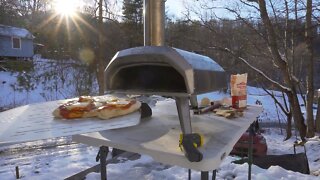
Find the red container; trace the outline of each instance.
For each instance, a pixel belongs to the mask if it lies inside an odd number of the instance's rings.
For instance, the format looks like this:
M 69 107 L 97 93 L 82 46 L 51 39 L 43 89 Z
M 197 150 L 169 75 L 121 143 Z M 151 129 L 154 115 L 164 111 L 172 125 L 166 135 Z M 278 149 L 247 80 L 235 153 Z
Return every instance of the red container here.
M 247 103 L 247 97 L 246 95 L 243 95 L 239 96 L 232 96 L 232 107 L 236 109 L 245 108 Z

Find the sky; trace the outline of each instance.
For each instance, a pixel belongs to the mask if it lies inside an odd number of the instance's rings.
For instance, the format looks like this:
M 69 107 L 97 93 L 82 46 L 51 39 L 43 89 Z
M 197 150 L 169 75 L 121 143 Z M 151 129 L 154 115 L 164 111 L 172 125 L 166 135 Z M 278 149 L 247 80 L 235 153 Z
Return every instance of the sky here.
M 183 16 L 182 12 L 185 10 L 184 5 L 185 2 L 191 3 L 189 2 L 197 1 L 195 0 L 166 0 L 165 4 L 166 8 L 166 10 L 169 14 L 169 15 L 179 18 L 183 17 Z M 122 8 L 122 0 L 108 0 L 109 6 L 113 6 L 114 8 L 112 9 L 116 9 L 116 14 L 121 15 Z M 79 0 L 80 4 L 82 5 L 86 3 L 92 3 L 92 0 Z
M 166 0 L 166 9 L 167 11 L 169 16 L 179 19 L 179 18 L 183 18 L 185 13 L 186 13 L 186 8 L 188 7 L 191 9 L 201 13 L 203 16 L 207 16 L 210 18 L 212 14 L 213 13 L 219 17 L 226 18 L 231 18 L 231 19 L 235 18 L 232 13 L 228 12 L 225 8 L 225 7 L 232 8 L 238 7 L 242 8 L 241 13 L 244 15 L 248 15 L 250 10 L 249 8 L 243 8 L 243 5 L 239 4 L 239 1 L 231 0 L 204 0 L 200 1 L 196 0 Z M 198 15 L 192 14 L 191 12 L 191 18 L 196 19 L 198 19 Z M 210 8 L 214 7 L 214 9 L 206 12 L 205 10 L 205 6 L 210 9 Z
M 166 0 L 165 5 L 166 11 L 167 11 L 169 16 L 172 17 L 179 19 L 184 17 L 184 12 L 186 12 L 186 6 L 190 5 L 193 6 L 198 6 L 200 5 L 200 1 L 194 0 Z M 211 1 L 213 0 L 209 0 L 207 1 L 210 2 L 211 5 L 218 6 L 223 6 L 227 4 L 227 3 L 234 2 L 234 0 L 217 0 Z M 117 4 L 119 10 L 121 11 L 122 1 L 116 0 L 109 0 L 109 3 L 112 4 Z M 215 10 L 215 12 L 217 12 L 222 16 L 226 16 L 226 13 L 221 10 Z M 202 2 L 206 2 L 207 0 L 205 0 Z M 83 0 L 86 1 L 91 1 L 89 0 Z
M 221 17 L 225 17 L 232 18 L 232 14 L 223 9 L 223 7 L 231 7 L 236 6 L 239 1 L 231 0 L 200 0 L 202 1 L 194 0 L 166 0 L 165 5 L 166 11 L 171 19 L 180 19 L 184 18 L 186 11 L 186 7 L 190 6 L 189 7 L 194 10 L 204 13 L 204 9 L 202 6 L 214 7 L 218 7 L 213 10 L 214 13 Z M 115 14 L 119 17 L 123 16 L 122 15 L 122 0 L 108 0 L 108 5 L 113 14 Z M 83 6 L 83 4 L 90 4 L 94 3 L 93 0 L 75 0 L 80 3 L 80 6 Z M 191 13 L 191 18 L 198 19 L 196 15 L 192 14 Z M 57 1 L 61 1 L 65 2 L 66 1 L 60 0 L 54 0 Z
M 235 9 L 240 12 L 241 16 L 246 17 L 257 17 L 257 10 L 242 3 L 238 0 L 165 0 L 166 11 L 171 19 L 180 19 L 184 18 L 187 10 L 185 9 L 188 7 L 198 13 L 201 13 L 202 16 L 210 19 L 215 17 L 234 19 L 235 15 L 226 10 L 225 8 Z M 108 9 L 112 10 L 112 14 L 116 14 L 116 16 L 121 17 L 122 15 L 122 8 L 123 0 L 107 0 L 108 4 Z M 85 4 L 89 4 L 94 5 L 94 0 L 68 0 L 68 2 L 77 2 L 81 8 Z M 283 2 L 278 0 L 272 1 L 279 9 L 283 9 Z M 199 19 L 197 15 L 191 13 L 191 19 Z M 66 0 L 55 0 L 51 2 L 62 2 L 65 4 Z M 256 7 L 257 7 L 257 3 L 248 3 Z M 269 7 L 271 2 L 267 2 L 267 6 Z M 267 10 L 271 12 L 273 10 L 269 9 Z M 65 10 L 69 8 L 64 7 Z M 280 15 L 281 13 L 279 10 L 278 12 Z M 206 9 L 210 9 L 207 12 Z
M 171 14 L 175 15 L 177 17 L 181 17 L 183 16 L 182 11 L 184 11 L 183 0 L 167 0 L 166 3 L 166 10 L 168 10 L 168 13 Z

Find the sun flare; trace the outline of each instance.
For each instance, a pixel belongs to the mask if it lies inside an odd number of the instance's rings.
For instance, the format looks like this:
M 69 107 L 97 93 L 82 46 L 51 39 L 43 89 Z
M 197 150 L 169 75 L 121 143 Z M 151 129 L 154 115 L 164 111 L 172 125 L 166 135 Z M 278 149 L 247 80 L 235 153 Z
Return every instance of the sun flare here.
M 72 16 L 76 13 L 77 9 L 79 6 L 79 1 L 75 0 L 55 0 L 54 3 L 54 8 L 57 13 L 65 16 Z

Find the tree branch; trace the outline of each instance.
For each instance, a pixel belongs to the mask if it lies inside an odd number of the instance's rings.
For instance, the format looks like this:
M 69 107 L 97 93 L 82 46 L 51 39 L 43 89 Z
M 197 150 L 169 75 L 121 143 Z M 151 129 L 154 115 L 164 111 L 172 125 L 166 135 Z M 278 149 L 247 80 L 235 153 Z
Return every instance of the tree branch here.
M 268 35 L 268 42 L 270 50 L 274 60 L 274 63 L 278 66 L 283 70 L 285 70 L 287 67 L 287 63 L 281 56 L 278 50 L 279 50 L 277 41 L 277 37 L 274 29 L 268 14 L 266 6 L 265 0 L 259 0 L 260 14 L 261 17 L 264 25 L 267 31 Z M 288 76 L 287 79 L 288 81 Z
M 258 11 L 259 11 L 259 8 L 253 5 L 246 2 L 244 1 L 246 0 L 240 0 L 241 3 L 245 4 L 245 5 L 255 9 Z M 256 1 L 252 1 L 248 0 L 248 2 L 258 2 Z
M 272 98 L 275 102 L 280 108 L 288 117 L 289 113 L 278 100 L 273 93 L 271 93 L 266 89 L 263 87 L 262 88 L 268 95 L 272 97 Z
M 217 49 L 218 49 L 228 53 L 240 60 L 248 66 L 255 71 L 260 75 L 273 84 L 282 90 L 282 91 L 289 92 L 291 91 L 291 88 L 285 87 L 287 86 L 282 85 L 276 81 L 272 79 L 263 72 L 252 65 L 246 60 L 244 58 L 237 56 L 234 52 L 227 48 L 216 47 L 212 47 L 210 48 Z
M 263 39 L 268 43 L 267 38 L 256 29 L 249 23 L 248 22 L 247 20 L 240 16 L 240 14 L 234 10 L 226 7 L 225 9 L 235 14 L 237 17 L 239 19 L 251 29 Z

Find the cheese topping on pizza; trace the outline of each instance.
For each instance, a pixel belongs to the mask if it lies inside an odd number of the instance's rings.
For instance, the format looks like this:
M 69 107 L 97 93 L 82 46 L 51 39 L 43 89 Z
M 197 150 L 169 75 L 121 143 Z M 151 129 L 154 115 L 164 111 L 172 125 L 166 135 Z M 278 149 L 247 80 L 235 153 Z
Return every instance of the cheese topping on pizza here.
M 107 119 L 128 114 L 133 112 L 139 109 L 142 104 L 138 101 L 130 99 L 118 98 L 110 95 L 108 96 L 91 97 L 89 96 L 82 96 L 77 100 L 73 100 L 63 104 L 53 111 L 53 115 L 58 118 L 71 119 L 75 118 L 90 117 L 98 117 L 102 119 Z
M 89 102 L 75 102 L 73 103 L 69 103 L 65 105 L 66 108 L 70 110 L 73 109 L 85 109 L 90 108 L 88 107 L 92 104 Z

